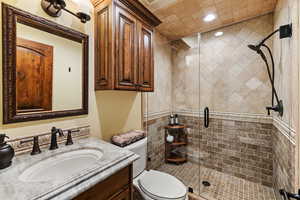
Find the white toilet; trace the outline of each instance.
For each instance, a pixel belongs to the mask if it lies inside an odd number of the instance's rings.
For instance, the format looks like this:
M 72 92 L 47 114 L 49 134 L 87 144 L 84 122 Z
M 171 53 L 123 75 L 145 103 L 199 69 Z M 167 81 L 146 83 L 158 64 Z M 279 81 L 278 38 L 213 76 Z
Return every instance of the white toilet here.
M 188 198 L 187 191 L 187 187 L 179 180 L 173 176 L 166 173 L 161 172 L 153 170 L 146 171 L 147 147 L 147 137 L 137 142 L 127 146 L 125 148 L 135 153 L 141 157 L 133 163 L 133 179 L 134 177 L 133 183 L 136 189 L 138 189 L 141 194 L 145 200 L 187 200 Z

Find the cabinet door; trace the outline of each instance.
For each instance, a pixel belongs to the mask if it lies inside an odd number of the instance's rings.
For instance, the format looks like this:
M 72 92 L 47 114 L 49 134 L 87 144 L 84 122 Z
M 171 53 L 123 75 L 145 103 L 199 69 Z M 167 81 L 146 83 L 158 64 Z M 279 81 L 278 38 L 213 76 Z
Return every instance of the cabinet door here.
M 150 92 L 154 90 L 154 72 L 153 51 L 153 32 L 151 28 L 142 23 L 139 23 L 138 27 L 139 37 L 139 55 L 138 80 L 139 90 L 141 91 Z
M 108 89 L 112 88 L 112 84 L 111 73 L 112 73 L 110 57 L 111 47 L 110 43 L 111 39 L 110 34 L 110 18 L 109 20 L 110 14 L 110 9 L 109 5 L 105 5 L 107 6 L 101 7 L 102 8 L 96 10 L 95 21 L 95 44 L 96 42 L 95 50 L 96 54 L 95 55 L 95 89 L 98 90 L 104 89 Z
M 128 12 L 120 7 L 116 6 L 116 22 L 115 26 L 116 36 L 116 70 L 115 85 L 116 89 L 129 90 L 136 90 L 137 80 L 137 23 L 136 18 Z

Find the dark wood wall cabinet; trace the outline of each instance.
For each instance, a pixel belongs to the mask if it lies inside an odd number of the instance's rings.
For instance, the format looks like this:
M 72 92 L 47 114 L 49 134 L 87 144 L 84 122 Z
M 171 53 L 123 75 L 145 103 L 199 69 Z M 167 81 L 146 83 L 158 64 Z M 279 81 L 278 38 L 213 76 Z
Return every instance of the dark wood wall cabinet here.
M 126 90 L 150 92 L 154 91 L 154 73 L 153 50 L 153 28 L 162 22 L 156 17 L 146 8 L 142 4 L 135 0 L 95 0 L 93 1 L 95 8 L 95 90 Z
M 74 200 L 132 200 L 132 165 L 131 165 L 127 167 L 123 169 L 122 169 L 106 179 L 73 199 Z

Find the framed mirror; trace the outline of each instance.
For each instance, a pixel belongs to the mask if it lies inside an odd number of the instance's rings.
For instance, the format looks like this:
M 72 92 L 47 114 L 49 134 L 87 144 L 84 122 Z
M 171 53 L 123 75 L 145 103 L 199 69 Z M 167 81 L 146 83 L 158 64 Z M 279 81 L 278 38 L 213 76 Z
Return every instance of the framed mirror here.
M 28 121 L 88 114 L 88 35 L 82 33 L 13 7 L 6 4 L 2 3 L 3 51 L 3 124 Z

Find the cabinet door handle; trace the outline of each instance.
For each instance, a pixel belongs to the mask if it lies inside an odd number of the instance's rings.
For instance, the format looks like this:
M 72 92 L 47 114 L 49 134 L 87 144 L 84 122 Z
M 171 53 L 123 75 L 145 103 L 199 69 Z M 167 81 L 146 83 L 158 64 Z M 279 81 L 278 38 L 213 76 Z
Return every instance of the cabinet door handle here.
M 207 106 L 204 110 L 204 127 L 207 128 L 209 127 L 209 109 Z

